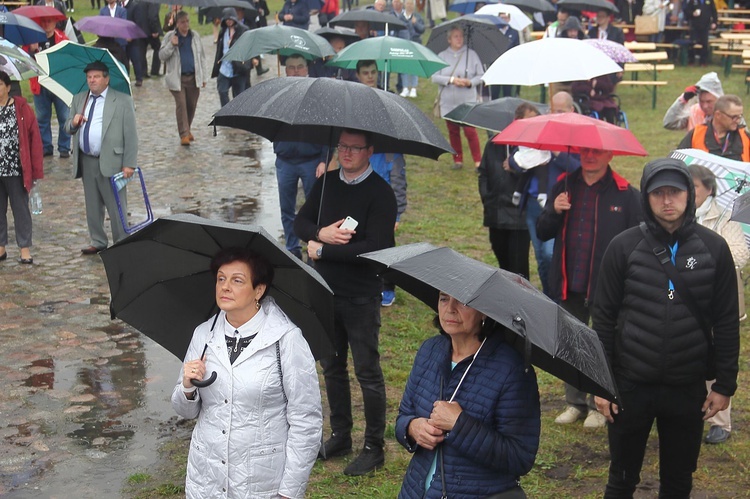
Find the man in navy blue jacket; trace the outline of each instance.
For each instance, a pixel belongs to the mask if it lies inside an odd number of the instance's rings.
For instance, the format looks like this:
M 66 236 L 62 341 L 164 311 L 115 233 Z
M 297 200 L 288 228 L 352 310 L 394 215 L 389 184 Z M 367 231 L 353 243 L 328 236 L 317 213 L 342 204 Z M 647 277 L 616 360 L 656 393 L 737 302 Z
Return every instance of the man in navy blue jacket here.
M 286 249 L 301 259 L 301 243 L 294 231 L 298 186 L 301 179 L 306 199 L 309 194 L 317 178 L 325 172 L 327 161 L 328 148 L 320 145 L 301 142 L 278 141 L 274 143 L 275 162 L 282 222 L 284 230 L 286 245 Z M 285 67 L 287 77 L 308 77 L 307 61 L 301 55 L 292 55 L 286 58 Z

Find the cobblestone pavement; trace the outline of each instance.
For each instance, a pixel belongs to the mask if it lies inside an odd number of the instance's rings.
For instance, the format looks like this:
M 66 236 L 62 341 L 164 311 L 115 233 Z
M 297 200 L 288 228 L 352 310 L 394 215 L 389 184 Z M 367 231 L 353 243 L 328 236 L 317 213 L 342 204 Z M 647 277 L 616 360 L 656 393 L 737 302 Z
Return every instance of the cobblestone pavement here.
M 109 290 L 100 258 L 81 256 L 80 249 L 90 244 L 87 234 L 81 181 L 72 179 L 70 159 L 45 158 L 45 177 L 41 185 L 44 213 L 34 216 L 33 266 L 19 265 L 10 210 L 8 214 L 11 227 L 7 261 L 0 263 L 0 378 L 5 383 L 0 395 L 0 497 L 118 497 L 125 478 L 134 472 L 145 472 L 158 461 L 156 450 L 161 438 L 168 435 L 173 414 L 168 401 L 181 362 L 119 320 L 110 321 L 108 306 Z M 194 124 L 195 143 L 189 147 L 180 146 L 175 121 L 173 100 L 161 78 L 150 78 L 133 91 L 137 109 L 139 155 L 155 217 L 187 212 L 210 218 L 263 225 L 273 234 L 281 234 L 273 154 L 269 143 L 242 131 L 219 129 L 215 138 L 211 127 L 205 126 L 219 106 L 214 80 L 202 91 Z M 265 64 L 272 69 L 262 79 L 276 76 L 276 58 L 268 57 Z M 203 38 L 207 56 L 212 62 L 214 47 L 209 38 Z M 139 213 L 130 187 L 131 209 L 136 217 Z

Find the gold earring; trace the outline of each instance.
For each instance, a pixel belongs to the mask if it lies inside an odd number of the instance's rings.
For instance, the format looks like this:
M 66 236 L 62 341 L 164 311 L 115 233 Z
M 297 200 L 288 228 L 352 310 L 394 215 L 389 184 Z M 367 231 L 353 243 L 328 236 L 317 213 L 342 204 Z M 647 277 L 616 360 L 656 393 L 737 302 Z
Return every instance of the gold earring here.
M 256 298 L 256 309 L 259 310 L 260 310 L 261 306 L 258 300 Z

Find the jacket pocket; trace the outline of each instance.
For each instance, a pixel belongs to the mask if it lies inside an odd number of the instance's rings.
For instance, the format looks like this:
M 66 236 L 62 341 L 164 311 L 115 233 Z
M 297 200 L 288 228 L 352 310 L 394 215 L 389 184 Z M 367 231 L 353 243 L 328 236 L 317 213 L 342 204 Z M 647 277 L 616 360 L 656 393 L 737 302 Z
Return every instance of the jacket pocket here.
M 124 148 L 122 147 L 114 147 L 113 149 L 115 154 L 118 155 L 122 155 L 124 152 Z
M 250 487 L 250 497 L 257 497 L 278 492 L 285 464 L 285 445 L 281 443 L 253 446 L 248 457 L 247 468 Z

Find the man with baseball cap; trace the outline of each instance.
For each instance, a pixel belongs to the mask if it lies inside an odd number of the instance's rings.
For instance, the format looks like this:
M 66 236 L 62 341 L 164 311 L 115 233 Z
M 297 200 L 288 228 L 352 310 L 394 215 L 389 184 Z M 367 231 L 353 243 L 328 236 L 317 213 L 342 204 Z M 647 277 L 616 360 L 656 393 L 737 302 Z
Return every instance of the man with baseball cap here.
M 659 435 L 660 483 L 659 497 L 689 497 L 700 451 L 704 421 L 726 408 L 737 387 L 739 332 L 737 291 L 734 263 L 728 246 L 722 236 L 695 222 L 695 193 L 692 178 L 684 162 L 670 158 L 656 159 L 645 166 L 641 182 L 644 221 L 639 227 L 628 229 L 613 239 L 602 260 L 593 310 L 593 326 L 602 342 L 614 373 L 621 398 L 615 402 L 596 397 L 597 408 L 608 421 L 611 462 L 605 497 L 632 497 L 638 483 L 649 434 L 655 419 Z M 716 381 L 708 395 L 705 381 L 715 377 Z
M 117 203 L 110 182 L 111 177 L 122 171 L 126 178 L 132 176 L 137 165 L 138 143 L 134 105 L 131 96 L 109 87 L 109 67 L 101 61 L 93 61 L 84 68 L 88 89 L 73 96 L 69 116 L 65 123 L 65 129 L 72 137 L 73 178 L 82 178 L 83 182 L 87 221 L 91 244 L 80 251 L 85 255 L 93 255 L 106 248 L 108 243 L 104 225 L 104 214 L 105 206 L 110 219 L 113 241 L 117 242 L 126 236 L 119 214 Z M 122 211 L 126 214 L 126 186 L 120 192 Z

